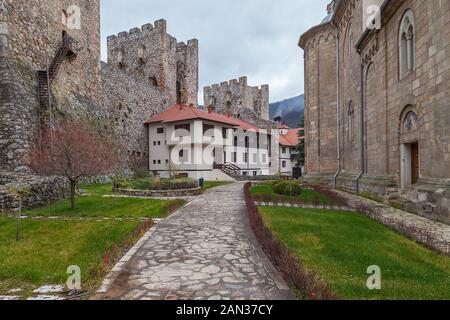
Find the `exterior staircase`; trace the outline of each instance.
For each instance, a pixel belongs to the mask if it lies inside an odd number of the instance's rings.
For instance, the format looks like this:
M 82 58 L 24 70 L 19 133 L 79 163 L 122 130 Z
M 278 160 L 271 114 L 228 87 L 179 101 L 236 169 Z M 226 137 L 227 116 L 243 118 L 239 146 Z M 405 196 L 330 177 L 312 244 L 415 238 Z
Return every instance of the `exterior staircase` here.
M 222 171 L 223 173 L 232 178 L 235 178 L 241 175 L 241 168 L 240 168 L 233 164 L 229 163 L 224 163 L 226 164 L 214 164 L 214 165 L 213 169 Z
M 66 34 L 65 34 L 62 41 L 59 46 L 55 55 L 55 56 L 46 70 L 38 71 L 38 96 L 41 109 L 50 107 L 51 87 L 52 83 L 56 77 L 63 62 L 67 59 L 72 59 L 76 57 L 79 51 L 78 44 L 73 38 Z

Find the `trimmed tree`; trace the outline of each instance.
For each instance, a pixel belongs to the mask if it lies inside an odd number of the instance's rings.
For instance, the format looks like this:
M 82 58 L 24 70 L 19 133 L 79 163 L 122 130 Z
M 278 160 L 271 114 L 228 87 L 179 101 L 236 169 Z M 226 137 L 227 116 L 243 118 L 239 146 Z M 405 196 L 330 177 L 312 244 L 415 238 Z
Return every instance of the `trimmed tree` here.
M 8 186 L 6 190 L 8 195 L 12 197 L 18 201 L 19 203 L 16 216 L 16 241 L 20 241 L 20 222 L 22 214 L 23 204 L 24 198 L 27 196 L 32 195 L 32 192 L 29 186 L 18 186 L 10 185 L 12 186 Z
M 297 167 L 303 167 L 305 164 L 305 139 L 304 121 L 304 117 L 303 117 L 300 119 L 299 128 L 301 128 L 301 130 L 299 132 L 300 142 L 298 146 L 296 147 L 298 155 Z
M 110 173 L 120 166 L 119 155 L 118 149 L 110 138 L 101 135 L 92 127 L 84 123 L 73 123 L 69 124 L 64 124 L 55 129 L 50 130 L 44 133 L 40 146 L 33 153 L 30 160 L 30 166 L 37 174 L 45 176 L 65 176 L 70 184 L 70 192 L 71 208 L 75 210 L 75 199 L 77 186 L 81 178 L 85 177 L 96 176 Z

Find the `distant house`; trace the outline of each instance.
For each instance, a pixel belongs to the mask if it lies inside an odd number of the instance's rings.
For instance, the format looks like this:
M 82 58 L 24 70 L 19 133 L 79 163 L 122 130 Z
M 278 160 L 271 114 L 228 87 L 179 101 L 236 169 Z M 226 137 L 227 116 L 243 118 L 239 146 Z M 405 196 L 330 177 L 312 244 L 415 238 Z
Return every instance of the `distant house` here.
M 302 129 L 291 129 L 286 125 L 279 125 L 277 128 L 279 132 L 279 142 L 280 148 L 279 155 L 280 159 L 279 164 L 280 166 L 279 171 L 281 175 L 286 176 L 292 176 L 293 174 L 294 167 L 296 167 L 298 162 L 298 154 L 296 148 L 300 142 L 300 138 L 299 134 Z
M 177 104 L 152 117 L 145 122 L 148 126 L 149 152 L 149 168 L 151 172 L 165 178 L 173 175 L 197 179 L 202 178 L 209 180 L 230 180 L 237 176 L 255 176 L 268 175 L 272 172 L 281 172 L 285 175 L 292 175 L 292 156 L 295 145 L 294 130 L 269 132 L 243 120 L 234 118 L 229 113 L 227 116 L 214 113 L 211 107 L 206 111 L 201 110 L 193 105 Z M 285 163 L 280 170 L 273 170 L 272 163 L 279 163 L 271 159 L 276 156 L 282 158 Z M 279 146 L 280 153 L 276 152 Z

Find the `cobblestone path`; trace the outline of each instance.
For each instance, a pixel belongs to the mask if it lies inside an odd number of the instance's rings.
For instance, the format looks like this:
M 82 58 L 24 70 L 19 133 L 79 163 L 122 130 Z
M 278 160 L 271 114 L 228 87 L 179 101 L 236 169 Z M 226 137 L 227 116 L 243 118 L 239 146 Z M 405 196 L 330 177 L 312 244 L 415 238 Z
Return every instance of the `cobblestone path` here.
M 156 229 L 137 251 L 102 297 L 106 299 L 121 299 L 190 300 L 195 299 L 230 300 L 248 299 L 252 300 L 267 299 L 293 299 L 292 293 L 259 247 L 248 223 L 243 194 L 243 184 L 238 183 L 215 188 L 198 197 L 176 213 L 158 225 Z

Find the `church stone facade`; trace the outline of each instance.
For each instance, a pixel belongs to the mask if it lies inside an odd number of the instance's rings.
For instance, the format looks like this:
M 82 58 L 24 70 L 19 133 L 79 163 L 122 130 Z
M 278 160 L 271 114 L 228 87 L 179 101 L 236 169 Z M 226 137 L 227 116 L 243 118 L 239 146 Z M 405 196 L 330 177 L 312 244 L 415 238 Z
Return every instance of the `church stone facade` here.
M 299 46 L 304 50 L 306 110 L 306 172 L 310 179 L 363 195 L 445 223 L 450 223 L 450 0 L 341 0 L 332 2 L 328 7 L 328 15 L 321 24 L 313 27 L 301 36 Z M 379 15 L 367 16 L 375 4 L 379 9 Z

